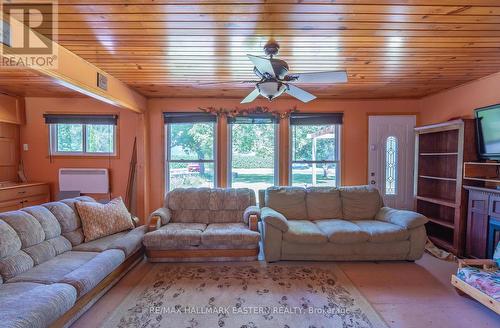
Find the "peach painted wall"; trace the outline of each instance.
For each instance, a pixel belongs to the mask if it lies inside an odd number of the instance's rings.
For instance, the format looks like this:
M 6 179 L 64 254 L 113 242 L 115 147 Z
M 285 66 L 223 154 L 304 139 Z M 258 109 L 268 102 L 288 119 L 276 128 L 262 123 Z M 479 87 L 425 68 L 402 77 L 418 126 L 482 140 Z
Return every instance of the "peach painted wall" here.
M 429 124 L 441 122 L 458 117 L 467 117 L 469 118 L 473 116 L 473 110 L 477 108 L 496 104 L 500 103 L 500 73 L 494 74 L 445 91 L 420 99 L 420 122 L 423 124 Z
M 360 101 L 350 100 L 335 100 L 319 99 L 306 105 L 288 98 L 283 98 L 271 103 L 264 100 L 257 101 L 248 106 L 244 106 L 239 103 L 240 99 L 207 99 L 193 98 L 189 99 L 177 98 L 158 98 L 148 100 L 148 110 L 150 117 L 150 138 L 151 156 L 150 166 L 151 176 L 150 193 L 151 197 L 150 201 L 152 209 L 161 206 L 164 191 L 163 184 L 163 158 L 164 154 L 163 145 L 163 124 L 162 113 L 166 111 L 197 111 L 198 107 L 227 107 L 231 108 L 238 107 L 242 108 L 259 105 L 268 107 L 273 110 L 279 110 L 284 111 L 295 106 L 302 112 L 344 112 L 344 121 L 342 137 L 342 184 L 347 185 L 367 184 L 368 143 L 368 114 L 393 114 L 407 113 L 416 114 L 418 110 L 418 101 L 412 100 L 364 100 Z M 224 148 L 221 156 L 226 157 Z
M 68 167 L 77 168 L 81 167 L 98 168 L 111 168 L 111 187 L 112 197 L 121 196 L 125 198 L 130 162 L 134 139 L 137 135 L 141 139 L 140 128 L 142 116 L 131 111 L 118 108 L 90 98 L 26 98 L 26 124 L 21 126 L 21 144 L 29 144 L 29 151 L 21 151 L 21 157 L 24 163 L 26 174 L 29 180 L 47 182 L 51 184 L 52 198 L 58 193 L 58 168 Z M 48 128 L 44 121 L 43 114 L 48 112 L 53 113 L 115 113 L 119 115 L 118 125 L 119 141 L 119 156 L 110 160 L 106 157 L 100 158 L 91 158 L 79 157 L 75 158 L 54 156 L 50 158 L 48 154 L 49 145 Z M 143 192 L 140 187 L 136 196 L 140 203 L 143 196 Z M 138 213 L 144 214 L 144 209 L 138 203 Z M 137 173 L 139 178 L 143 173 L 141 164 Z M 97 195 L 101 198 L 107 198 L 107 195 Z

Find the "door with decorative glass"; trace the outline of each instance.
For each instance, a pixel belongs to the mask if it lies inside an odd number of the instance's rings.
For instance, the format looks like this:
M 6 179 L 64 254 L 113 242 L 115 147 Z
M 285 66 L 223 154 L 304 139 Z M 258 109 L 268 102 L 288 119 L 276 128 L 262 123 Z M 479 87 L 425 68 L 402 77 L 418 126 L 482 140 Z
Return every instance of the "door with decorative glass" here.
M 383 116 L 375 115 L 369 117 L 369 154 L 368 183 L 378 188 L 384 200 L 386 206 L 402 209 L 413 209 L 414 205 L 413 190 L 414 146 L 414 128 L 416 124 L 416 119 L 414 115 L 391 115 Z

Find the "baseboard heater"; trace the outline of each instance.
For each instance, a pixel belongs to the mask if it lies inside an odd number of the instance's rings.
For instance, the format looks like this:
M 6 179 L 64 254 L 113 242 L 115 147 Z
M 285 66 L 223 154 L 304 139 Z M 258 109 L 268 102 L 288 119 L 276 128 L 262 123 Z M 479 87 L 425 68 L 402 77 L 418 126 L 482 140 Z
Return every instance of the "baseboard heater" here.
M 108 169 L 102 168 L 59 168 L 59 191 L 79 191 L 80 193 L 95 194 L 105 194 L 109 192 L 109 174 Z

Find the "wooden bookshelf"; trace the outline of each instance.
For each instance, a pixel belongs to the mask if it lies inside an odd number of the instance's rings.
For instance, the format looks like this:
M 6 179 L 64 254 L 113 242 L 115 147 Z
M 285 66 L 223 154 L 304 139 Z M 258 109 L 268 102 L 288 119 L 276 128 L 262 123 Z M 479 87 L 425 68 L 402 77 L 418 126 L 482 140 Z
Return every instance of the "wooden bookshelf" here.
M 467 201 L 465 192 L 463 188 L 463 180 L 464 162 L 471 162 L 477 160 L 475 125 L 472 119 L 460 119 L 433 125 L 423 126 L 415 128 L 416 135 L 415 172 L 415 184 L 416 210 L 429 218 L 426 228 L 430 239 L 435 245 L 459 256 L 463 254 L 465 242 L 466 218 Z

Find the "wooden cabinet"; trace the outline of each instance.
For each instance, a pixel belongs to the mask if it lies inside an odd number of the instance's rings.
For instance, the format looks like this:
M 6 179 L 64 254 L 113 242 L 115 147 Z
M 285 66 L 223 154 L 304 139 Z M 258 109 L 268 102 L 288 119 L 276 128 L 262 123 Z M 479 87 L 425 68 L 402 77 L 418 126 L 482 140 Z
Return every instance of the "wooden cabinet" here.
M 466 239 L 466 246 L 465 255 L 469 257 L 485 259 L 487 255 L 487 249 L 486 249 L 488 233 L 489 199 L 489 193 L 478 190 L 469 190 L 467 224 Z
M 0 186 L 0 212 L 4 212 L 8 211 L 17 210 L 25 207 L 37 205 L 51 201 L 50 200 L 50 188 L 48 184 L 44 183 L 36 183 L 16 184 L 12 183 L 3 187 Z
M 488 243 L 489 223 L 491 219 L 496 219 L 500 218 L 500 190 L 490 189 L 481 187 L 469 186 L 463 187 L 469 191 L 468 200 L 468 204 L 466 242 L 465 256 L 475 258 L 488 258 Z
M 416 133 L 415 176 L 415 185 L 416 207 L 417 211 L 428 217 L 430 222 L 426 226 L 429 239 L 437 246 L 460 256 L 464 253 L 465 244 L 466 216 L 467 201 L 465 191 L 462 187 L 462 174 L 464 161 L 473 161 L 477 159 L 475 136 L 475 127 L 474 120 L 466 119 L 461 119 L 438 124 L 419 127 L 415 128 Z M 479 224 L 481 216 L 489 210 L 479 203 L 475 204 L 478 208 L 473 215 L 477 217 L 478 225 L 476 229 L 484 228 Z

